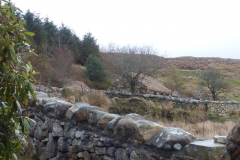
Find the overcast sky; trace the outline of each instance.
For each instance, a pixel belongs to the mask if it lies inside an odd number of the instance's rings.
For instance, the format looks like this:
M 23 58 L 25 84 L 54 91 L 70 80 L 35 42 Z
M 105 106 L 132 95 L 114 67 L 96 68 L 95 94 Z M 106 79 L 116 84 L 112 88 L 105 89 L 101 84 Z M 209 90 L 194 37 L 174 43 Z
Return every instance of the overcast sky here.
M 107 46 L 110 42 L 120 46 L 129 45 L 135 45 L 139 46 L 148 45 L 158 50 L 160 55 L 165 55 L 169 57 L 191 56 L 198 57 L 216 57 L 240 59 L 240 0 L 69 0 L 65 1 L 61 0 L 12 0 L 24 13 L 28 8 L 32 12 L 39 13 L 42 18 L 48 17 L 52 21 L 59 26 L 63 23 L 71 29 L 82 39 L 84 34 L 91 32 L 100 46 Z

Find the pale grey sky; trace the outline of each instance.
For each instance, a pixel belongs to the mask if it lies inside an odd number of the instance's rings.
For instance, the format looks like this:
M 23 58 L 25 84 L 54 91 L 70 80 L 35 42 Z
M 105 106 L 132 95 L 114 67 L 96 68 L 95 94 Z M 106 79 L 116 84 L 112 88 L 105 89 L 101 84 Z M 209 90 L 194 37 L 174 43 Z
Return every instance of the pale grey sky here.
M 59 26 L 63 23 L 74 31 L 80 38 L 88 32 L 91 32 L 100 46 L 105 46 L 110 43 L 114 43 L 120 46 L 129 45 L 136 45 L 138 46 L 149 45 L 158 50 L 160 55 L 167 54 L 167 57 L 192 56 L 197 57 L 216 57 L 240 59 L 240 0 L 70 0 L 66 1 L 60 0 L 11 0 L 14 4 L 25 12 L 28 8 L 32 12 L 39 13 L 42 18 L 48 17 L 52 21 Z

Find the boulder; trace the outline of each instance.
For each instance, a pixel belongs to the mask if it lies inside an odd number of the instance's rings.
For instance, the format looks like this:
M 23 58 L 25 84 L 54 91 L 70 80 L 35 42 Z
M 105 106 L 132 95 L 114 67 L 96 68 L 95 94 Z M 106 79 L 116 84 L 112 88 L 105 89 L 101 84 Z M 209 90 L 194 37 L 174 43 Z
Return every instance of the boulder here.
M 43 137 L 43 133 L 42 128 L 43 122 L 41 121 L 40 120 L 37 124 L 36 129 L 34 131 L 34 136 L 36 139 L 41 141 Z
M 240 158 L 240 150 L 238 146 L 240 146 L 240 123 L 237 123 L 230 131 L 228 134 L 227 139 L 226 146 L 228 154 L 232 157 L 233 160 L 237 158 L 237 156 L 239 160 Z
M 105 155 L 106 153 L 106 147 L 95 147 L 95 154 L 100 155 Z
M 103 158 L 103 160 L 115 160 L 115 159 L 106 155 L 104 155 Z
M 134 134 L 135 131 L 134 122 L 143 118 L 139 115 L 137 114 L 129 114 L 125 116 L 120 119 L 114 129 L 114 133 L 115 135 L 120 134 L 122 136 L 126 136 L 128 137 Z
M 140 160 L 140 155 L 139 155 L 133 150 L 130 155 L 130 160 Z
M 63 128 L 57 123 L 53 123 L 52 136 L 55 137 L 59 137 L 63 136 Z
M 106 154 L 109 156 L 114 157 L 114 152 L 115 154 L 116 148 L 114 147 L 108 147 L 106 151 Z
M 112 114 L 106 113 L 108 114 L 103 115 L 100 120 L 99 120 L 97 124 L 98 128 L 103 129 L 105 128 L 110 121 L 118 117 L 120 117 L 120 116 L 116 114 Z
M 84 107 L 90 106 L 90 105 L 86 103 L 79 102 L 77 103 L 68 109 L 65 115 L 68 119 L 72 119 L 73 115 L 77 112 L 79 108 Z
M 203 141 L 196 141 L 192 142 L 187 146 L 184 148 L 186 155 L 194 158 L 199 158 L 202 160 L 230 160 L 230 158 L 228 154 L 227 153 L 225 145 L 217 143 L 213 143 L 215 142 L 212 140 L 207 140 Z
M 83 156 L 84 156 L 83 159 L 86 160 L 90 160 L 90 156 L 88 152 L 86 151 L 84 151 Z
M 73 104 L 63 101 L 57 101 L 55 104 L 55 111 L 54 112 L 57 117 L 64 117 L 66 113 L 67 110 L 72 106 L 73 106 Z
M 69 146 L 68 142 L 68 138 L 64 137 L 60 137 L 58 140 L 58 150 L 64 152 L 68 151 L 68 144 Z
M 82 149 L 80 147 L 81 141 L 77 139 L 74 139 L 72 142 L 72 151 L 74 152 L 78 152 Z
M 72 124 L 70 122 L 66 122 L 64 125 L 64 136 L 67 137 L 70 129 L 72 128 Z
M 162 130 L 157 134 L 150 140 L 147 143 L 162 149 L 175 150 L 179 150 L 183 148 L 185 146 L 191 142 L 192 142 L 197 138 L 191 134 L 181 129 L 177 128 L 167 127 L 169 128 L 165 128 Z
M 46 103 L 59 100 L 61 99 L 57 98 L 49 98 L 48 94 L 43 92 L 39 92 L 35 91 L 35 92 L 37 99 L 36 101 L 32 98 L 29 103 L 31 104 L 29 105 L 35 105 L 41 107 L 43 107 Z
M 97 146 L 98 140 L 93 138 L 88 138 L 90 139 L 86 139 L 80 143 L 80 147 L 84 150 L 86 151 L 87 150 L 91 152 L 95 152 L 94 148 Z
M 43 92 L 35 91 L 36 96 L 38 100 L 41 99 L 45 99 L 49 98 L 48 94 Z
M 100 119 L 106 114 L 108 113 L 102 111 L 96 110 L 89 110 L 87 115 L 87 119 L 89 123 L 93 124 L 97 124 Z
M 23 146 L 24 148 L 22 152 L 21 151 L 21 155 L 28 156 L 26 157 L 32 158 L 33 158 L 33 159 L 37 157 L 36 149 L 34 145 L 33 139 L 29 136 L 26 138 L 27 144 L 26 148 L 25 146 Z
M 76 131 L 75 134 L 75 138 L 79 138 L 86 132 L 84 131 Z
M 135 134 L 134 136 L 136 140 L 143 141 L 145 142 L 148 141 L 160 131 L 165 127 L 161 125 L 151 121 L 147 120 L 138 120 L 134 122 Z
M 108 122 L 107 127 L 109 130 L 115 129 L 113 128 L 117 125 L 118 121 L 123 117 L 120 116 L 118 117 L 117 117 Z
M 54 111 L 55 105 L 57 102 L 58 101 L 51 101 L 47 102 L 47 103 L 43 105 L 43 111 L 47 113 Z
M 46 148 L 44 154 L 44 158 L 49 159 L 55 157 L 57 155 L 58 143 L 57 139 L 54 139 L 51 133 L 49 135 L 49 140 L 46 146 Z
M 217 143 L 226 144 L 227 140 L 227 136 L 219 136 L 217 135 L 213 137 L 214 143 Z
M 35 128 L 37 124 L 38 123 L 34 120 L 28 117 L 25 117 L 25 118 L 28 122 L 30 126 L 31 127 Z
M 140 115 L 135 113 L 131 113 L 124 116 L 124 117 L 133 119 L 134 120 L 139 120 L 144 118 Z
M 85 105 L 81 105 L 77 111 L 76 110 L 75 117 L 78 122 L 80 122 L 87 121 L 88 115 L 89 110 L 96 110 L 103 111 L 105 110 L 101 108 L 96 106 Z
M 129 160 L 130 153 L 126 150 L 122 148 L 118 148 L 115 153 L 115 159 L 118 160 Z

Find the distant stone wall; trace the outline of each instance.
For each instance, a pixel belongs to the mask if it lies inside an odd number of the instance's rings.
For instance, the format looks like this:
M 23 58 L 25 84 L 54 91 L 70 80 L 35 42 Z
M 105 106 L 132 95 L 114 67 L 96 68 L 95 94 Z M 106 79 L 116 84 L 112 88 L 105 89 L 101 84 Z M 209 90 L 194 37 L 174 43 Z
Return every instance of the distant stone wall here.
M 235 101 L 215 101 L 205 100 L 205 101 L 193 99 L 179 98 L 167 96 L 160 95 L 144 94 L 131 94 L 130 92 L 126 91 L 104 91 L 105 95 L 106 94 L 110 97 L 117 97 L 121 98 L 126 97 L 133 97 L 135 96 L 140 97 L 153 101 L 157 102 L 166 103 L 172 102 L 173 107 L 178 108 L 186 109 L 190 109 L 194 110 L 199 109 L 211 112 L 215 114 L 230 114 L 234 112 L 240 112 L 240 103 L 239 103 Z

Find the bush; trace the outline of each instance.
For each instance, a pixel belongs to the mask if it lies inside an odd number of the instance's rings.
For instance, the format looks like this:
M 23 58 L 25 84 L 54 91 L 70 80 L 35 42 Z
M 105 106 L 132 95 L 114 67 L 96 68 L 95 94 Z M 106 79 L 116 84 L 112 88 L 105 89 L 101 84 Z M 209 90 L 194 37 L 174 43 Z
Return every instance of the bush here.
M 104 65 L 100 59 L 91 55 L 90 55 L 87 60 L 86 65 L 85 63 L 86 69 L 86 75 L 89 79 L 90 80 L 96 82 L 104 82 L 106 80 L 107 76 L 107 71 L 106 73 Z
M 23 144 L 26 143 L 25 136 L 28 133 L 27 128 L 29 128 L 29 124 L 25 118 L 22 114 L 22 108 L 24 108 L 28 105 L 29 95 L 30 93 L 36 99 L 33 88 L 35 81 L 33 77 L 36 73 L 32 68 L 32 66 L 29 61 L 26 65 L 22 59 L 26 57 L 33 52 L 28 43 L 27 36 L 31 36 L 35 34 L 25 31 L 24 26 L 25 22 L 18 18 L 15 14 L 19 9 L 17 8 L 8 1 L 3 1 L 7 3 L 2 6 L 2 0 L 0 0 L 0 13 L 1 17 L 0 19 L 1 23 L 0 28 L 1 33 L 0 38 L 0 159 L 17 159 L 16 153 L 21 151 Z

